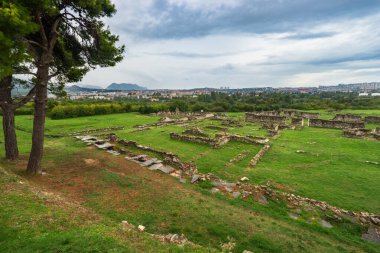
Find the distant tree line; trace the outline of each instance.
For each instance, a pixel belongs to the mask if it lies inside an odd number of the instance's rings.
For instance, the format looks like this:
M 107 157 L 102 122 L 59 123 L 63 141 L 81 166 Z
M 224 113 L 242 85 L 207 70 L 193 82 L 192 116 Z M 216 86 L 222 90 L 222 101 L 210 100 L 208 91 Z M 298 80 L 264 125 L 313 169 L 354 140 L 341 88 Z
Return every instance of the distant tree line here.
M 348 109 L 380 109 L 380 97 L 359 97 L 357 93 L 331 92 L 327 92 L 314 94 L 284 93 L 270 93 L 230 94 L 214 92 L 209 95 L 201 95 L 197 97 L 184 97 L 180 99 L 166 100 L 159 102 L 139 101 L 135 99 L 120 99 L 117 101 L 87 99 L 71 101 L 72 100 L 50 100 L 47 105 L 48 111 L 48 116 L 54 119 L 61 119 L 88 116 L 130 112 L 138 112 L 142 114 L 148 114 L 163 111 L 170 111 L 174 112 L 177 108 L 183 112 L 198 112 L 202 111 L 213 112 L 248 112 L 278 110 L 282 108 L 304 110 L 327 109 L 337 110 Z M 16 114 L 33 114 L 33 106 L 31 102 L 16 110 Z

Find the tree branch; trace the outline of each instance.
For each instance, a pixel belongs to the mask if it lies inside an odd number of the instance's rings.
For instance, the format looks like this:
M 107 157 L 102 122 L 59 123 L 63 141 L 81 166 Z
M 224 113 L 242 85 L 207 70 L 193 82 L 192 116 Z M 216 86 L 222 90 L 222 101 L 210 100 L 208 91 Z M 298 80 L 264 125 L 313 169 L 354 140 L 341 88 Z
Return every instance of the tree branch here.
M 14 102 L 12 106 L 13 106 L 14 109 L 17 109 L 24 105 L 28 102 L 33 98 L 35 94 L 36 86 L 33 86 L 33 87 L 28 93 L 26 96 L 22 97 L 20 101 Z

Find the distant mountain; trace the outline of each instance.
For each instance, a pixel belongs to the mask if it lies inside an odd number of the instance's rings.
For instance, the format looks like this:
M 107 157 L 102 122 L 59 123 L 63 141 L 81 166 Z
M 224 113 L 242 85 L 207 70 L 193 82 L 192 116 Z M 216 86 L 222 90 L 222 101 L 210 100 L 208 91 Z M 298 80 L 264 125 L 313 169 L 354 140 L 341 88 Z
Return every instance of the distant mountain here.
M 145 87 L 140 86 L 136 84 L 122 83 L 113 83 L 106 88 L 108 90 L 110 90 L 129 91 L 130 90 L 147 90 L 147 88 Z
M 77 85 L 73 85 L 71 86 L 66 86 L 65 89 L 67 92 L 85 92 L 96 91 L 100 89 L 96 89 L 81 87 Z
M 102 87 L 94 85 L 84 84 L 79 84 L 77 85 L 83 88 L 92 89 L 104 89 Z

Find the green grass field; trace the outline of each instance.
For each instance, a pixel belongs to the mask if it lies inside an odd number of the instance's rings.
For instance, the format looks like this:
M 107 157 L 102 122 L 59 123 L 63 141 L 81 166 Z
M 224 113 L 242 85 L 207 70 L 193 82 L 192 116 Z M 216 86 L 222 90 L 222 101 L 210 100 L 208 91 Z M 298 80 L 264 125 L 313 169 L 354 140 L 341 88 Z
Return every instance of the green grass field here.
M 0 252 L 221 252 L 222 244 L 231 241 L 237 243 L 232 252 L 247 250 L 255 252 L 379 252 L 380 246 L 361 240 L 360 236 L 364 229 L 358 225 L 348 222 L 333 223 L 334 229 L 323 228 L 315 222 L 310 222 L 310 214 L 301 214 L 302 218 L 296 221 L 288 217 L 288 207 L 272 202 L 267 206 L 263 206 L 252 200 L 232 199 L 219 194 L 213 195 L 209 193 L 208 188 L 201 185 L 182 184 L 171 177 L 147 170 L 127 161 L 122 157 L 114 157 L 102 151 L 91 149 L 69 137 L 61 138 L 46 138 L 45 157 L 42 166 L 47 175 L 31 177 L 24 174 L 30 144 L 31 116 L 17 116 L 16 120 L 19 145 L 22 156 L 19 163 L 0 162 L 0 189 L 3 193 L 0 203 Z M 46 130 L 47 134 L 59 134 L 82 130 L 115 126 L 125 126 L 125 130 L 115 131 L 117 136 L 159 149 L 177 153 L 184 161 L 193 161 L 202 173 L 211 172 L 227 180 L 235 181 L 244 176 L 250 177 L 250 183 L 261 184 L 271 181 L 282 185 L 292 192 L 303 196 L 326 201 L 330 204 L 352 210 L 380 213 L 380 166 L 365 161 L 380 162 L 380 142 L 375 141 L 343 138 L 340 130 L 312 128 L 307 127 L 302 130 L 284 130 L 279 137 L 271 142 L 272 147 L 254 169 L 247 165 L 261 146 L 232 142 L 216 150 L 206 145 L 173 140 L 169 136 L 170 132 L 180 132 L 192 126 L 200 127 L 212 137 L 219 131 L 207 129 L 207 125 L 220 125 L 219 121 L 209 120 L 191 123 L 186 126 L 153 127 L 149 130 L 132 133 L 134 125 L 157 122 L 159 118 L 129 113 L 60 120 L 46 120 Z M 121 220 L 126 220 L 135 225 L 143 224 L 151 234 L 182 233 L 196 245 L 183 247 L 161 243 L 146 234 L 135 231 L 127 232 L 121 229 Z M 265 135 L 265 130 L 261 130 L 259 125 L 247 124 L 243 127 L 230 128 L 228 132 L 244 135 Z M 228 162 L 242 152 L 248 155 L 242 160 L 232 164 Z M 360 111 L 362 115 L 379 115 L 380 111 Z M 230 113 L 232 117 L 243 119 L 242 113 Z M 89 165 L 85 159 L 95 161 Z M 296 153 L 302 149 L 306 153 Z

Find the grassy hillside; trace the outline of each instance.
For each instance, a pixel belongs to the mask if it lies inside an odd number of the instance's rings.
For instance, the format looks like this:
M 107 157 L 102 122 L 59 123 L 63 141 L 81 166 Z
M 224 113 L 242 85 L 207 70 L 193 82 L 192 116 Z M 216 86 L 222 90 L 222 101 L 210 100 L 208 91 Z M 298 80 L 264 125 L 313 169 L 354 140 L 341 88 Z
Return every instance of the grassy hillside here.
M 301 211 L 299 220 L 288 217 L 289 207 L 279 203 L 271 202 L 266 207 L 250 199 L 234 199 L 218 194 L 211 194 L 207 185 L 182 184 L 170 176 L 151 171 L 126 160 L 121 156 L 115 157 L 105 152 L 94 149 L 76 141 L 72 137 L 58 138 L 47 138 L 43 168 L 46 174 L 31 177 L 24 174 L 30 142 L 31 121 L 29 116 L 20 116 L 16 119 L 19 129 L 18 134 L 22 159 L 16 164 L 1 162 L 0 189 L 3 194 L 0 200 L 0 252 L 220 252 L 226 243 L 235 244 L 232 253 L 247 250 L 255 252 L 379 252 L 380 246 L 361 240 L 361 235 L 365 228 L 347 221 L 336 222 L 332 220 L 333 228 L 323 228 L 315 219 L 319 215 Z M 132 125 L 156 122 L 158 118 L 133 114 L 121 114 L 64 120 L 47 120 L 47 132 L 51 134 L 66 133 L 83 129 L 117 126 L 126 126 L 125 130 L 117 131 L 118 135 L 157 148 L 174 152 L 187 161 L 194 161 L 202 172 L 210 171 L 227 179 L 234 180 L 247 175 L 253 183 L 263 183 L 269 180 L 279 183 L 304 196 L 318 198 L 341 207 L 366 210 L 377 212 L 380 201 L 378 189 L 379 167 L 362 162 L 366 160 L 378 160 L 375 150 L 380 150 L 378 142 L 342 138 L 338 130 L 306 128 L 301 131 L 286 130 L 273 143 L 272 148 L 257 167 L 252 169 L 247 167 L 249 160 L 258 150 L 258 146 L 232 142 L 220 149 L 215 150 L 205 145 L 170 140 L 168 132 L 181 132 L 187 126 L 170 126 L 133 133 Z M 160 242 L 146 233 L 163 234 L 174 233 L 183 234 L 196 245 L 179 246 Z M 266 133 L 253 124 L 229 130 L 245 134 L 262 135 Z M 146 226 L 147 233 L 123 230 L 121 224 L 124 219 L 133 224 Z M 244 151 L 248 152 L 247 158 L 231 165 L 227 164 L 230 159 Z M 197 125 L 203 127 L 217 122 L 203 122 Z M 307 153 L 295 153 L 297 149 L 304 149 Z

